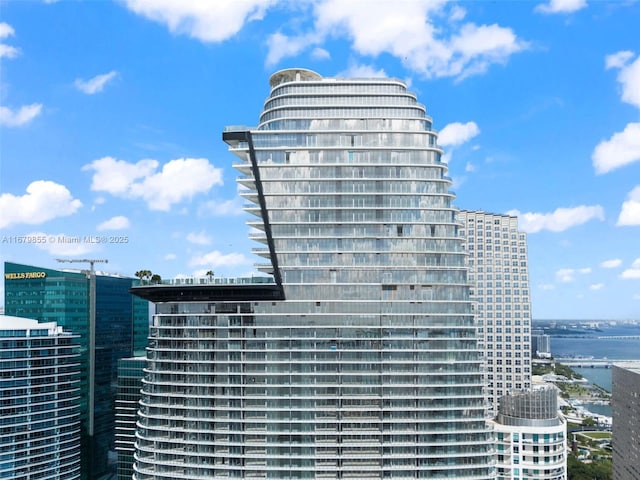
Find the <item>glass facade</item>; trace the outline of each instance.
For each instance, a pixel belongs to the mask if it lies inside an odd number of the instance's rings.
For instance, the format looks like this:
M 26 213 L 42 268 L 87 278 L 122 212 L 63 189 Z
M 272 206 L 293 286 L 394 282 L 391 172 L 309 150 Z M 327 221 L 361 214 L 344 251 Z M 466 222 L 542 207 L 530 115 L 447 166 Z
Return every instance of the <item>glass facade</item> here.
M 80 480 L 80 366 L 78 354 L 77 336 L 64 331 L 53 322 L 39 323 L 35 320 L 0 315 L 0 477 L 18 480 Z
M 612 374 L 612 383 L 613 443 L 613 477 L 617 480 L 632 480 L 640 478 L 640 362 L 622 362 L 614 364 Z
M 134 296 L 128 291 L 137 279 L 95 274 L 96 302 L 95 350 L 91 352 L 89 320 L 90 316 L 90 279 L 87 272 L 65 271 L 5 262 L 5 314 L 21 317 L 32 318 L 42 322 L 54 321 L 66 330 L 78 335 L 80 359 L 80 383 L 81 399 L 80 408 L 82 439 L 82 479 L 98 478 L 112 469 L 108 462 L 108 451 L 113 450 L 114 433 L 115 386 L 117 379 L 117 359 L 131 356 L 135 349 L 142 350 L 147 343 L 148 329 L 148 302 Z M 93 381 L 90 371 L 92 356 L 95 367 Z
M 137 413 L 139 406 L 141 383 L 146 363 L 146 357 L 125 358 L 118 361 L 118 389 L 116 401 L 115 438 L 115 448 L 118 456 L 117 475 L 117 480 L 131 480 L 133 474 L 134 452 L 135 435 L 137 418 Z
M 257 129 L 228 128 L 223 136 L 241 162 L 237 163 L 247 211 L 254 215 L 252 237 L 263 245 L 255 250 L 267 260 L 258 267 L 283 288 L 285 301 L 238 301 L 231 296 L 225 301 L 183 301 L 177 289 L 175 299 L 158 304 L 151 330 L 137 436 L 135 474 L 137 480 L 192 478 L 339 479 L 425 478 L 494 479 L 492 434 L 485 420 L 483 360 L 474 319 L 464 251 L 450 185 L 429 116 L 401 81 L 390 79 L 327 79 L 307 70 L 286 70 L 272 75 L 271 91 Z

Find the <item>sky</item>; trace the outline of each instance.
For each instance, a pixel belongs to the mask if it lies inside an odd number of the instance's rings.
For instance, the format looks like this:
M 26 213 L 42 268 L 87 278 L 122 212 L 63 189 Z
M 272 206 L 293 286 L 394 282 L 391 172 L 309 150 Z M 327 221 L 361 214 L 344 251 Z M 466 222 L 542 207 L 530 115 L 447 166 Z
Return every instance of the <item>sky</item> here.
M 221 139 L 225 125 L 257 125 L 272 73 L 291 66 L 311 69 L 326 77 L 394 77 L 405 81 L 432 118 L 454 182 L 457 208 L 518 215 L 520 228 L 528 234 L 531 299 L 534 319 L 640 319 L 640 2 L 569 0 L 503 2 L 424 0 L 234 0 L 0 1 L 0 260 L 53 268 L 87 267 L 60 263 L 56 259 L 100 259 L 99 270 L 131 276 L 143 268 L 167 278 L 201 276 L 212 269 L 218 277 L 252 275 L 255 258 L 242 198 L 238 195 L 236 159 Z

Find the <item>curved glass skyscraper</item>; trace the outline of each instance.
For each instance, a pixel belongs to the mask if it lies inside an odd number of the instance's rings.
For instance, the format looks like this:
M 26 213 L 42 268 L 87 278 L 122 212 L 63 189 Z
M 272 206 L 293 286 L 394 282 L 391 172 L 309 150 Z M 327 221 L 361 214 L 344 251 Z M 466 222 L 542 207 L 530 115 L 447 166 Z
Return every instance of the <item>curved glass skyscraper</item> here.
M 144 382 L 137 442 L 136 480 L 168 478 L 379 479 L 447 478 L 484 480 L 494 478 L 492 435 L 486 424 L 482 361 L 471 306 L 465 259 L 450 184 L 429 116 L 401 81 L 390 79 L 326 79 L 309 70 L 295 69 L 275 73 L 258 128 L 229 127 L 223 137 L 240 160 L 238 165 L 253 229 L 251 236 L 264 245 L 256 251 L 267 260 L 259 267 L 274 278 L 271 283 L 243 283 L 220 278 L 208 285 L 162 285 L 137 289 L 140 295 L 159 303 L 151 333 L 147 377 Z

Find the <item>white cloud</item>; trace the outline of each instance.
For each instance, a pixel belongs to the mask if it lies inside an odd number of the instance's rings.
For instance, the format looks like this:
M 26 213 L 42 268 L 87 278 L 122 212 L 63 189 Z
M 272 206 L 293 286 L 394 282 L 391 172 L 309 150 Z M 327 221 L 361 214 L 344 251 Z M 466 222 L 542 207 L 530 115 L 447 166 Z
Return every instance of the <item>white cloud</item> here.
M 567 268 L 559 269 L 556 273 L 556 281 L 563 283 L 570 283 L 574 281 L 577 274 L 585 275 L 591 273 L 591 268 L 587 267 L 585 268 L 575 269 L 571 268 Z
M 528 48 L 528 44 L 517 37 L 511 29 L 495 25 L 477 25 L 463 21 L 466 11 L 458 6 L 449 7 L 446 0 L 404 0 L 400 2 L 369 2 L 364 7 L 362 2 L 346 2 L 342 0 L 316 0 L 297 4 L 295 10 L 300 15 L 291 22 L 299 32 L 301 22 L 311 17 L 314 25 L 309 31 L 288 35 L 280 30 L 267 36 L 267 66 L 273 66 L 286 57 L 295 56 L 310 47 L 315 48 L 311 56 L 324 58 L 326 50 L 322 49 L 322 43 L 330 37 L 347 37 L 356 53 L 374 57 L 384 53 L 390 54 L 401 60 L 410 69 L 428 78 L 453 76 L 459 79 L 486 71 L 491 64 L 504 64 L 512 54 Z M 278 4 L 288 4 L 283 0 L 219 0 L 212 2 L 161 0 L 124 0 L 125 5 L 135 13 L 165 25 L 175 34 L 184 34 L 205 42 L 221 42 L 235 35 L 249 21 L 262 19 L 269 8 Z M 435 23 L 444 17 L 451 22 L 446 29 Z
M 605 56 L 605 69 L 617 68 L 621 68 L 625 66 L 630 59 L 634 57 L 634 52 L 630 51 L 620 51 L 616 53 Z
M 626 279 L 640 279 L 640 258 L 639 258 L 634 261 L 629 269 L 624 270 L 620 276 L 621 278 Z
M 5 22 L 0 22 L 0 39 L 3 39 L 14 35 L 15 33 L 13 27 Z
M 384 69 L 377 69 L 370 65 L 358 64 L 352 62 L 347 69 L 340 72 L 336 75 L 337 77 L 348 78 L 383 78 L 388 77 Z
M 297 37 L 290 37 L 278 32 L 276 32 L 267 38 L 268 53 L 265 62 L 267 66 L 272 66 L 278 63 L 283 58 L 295 56 L 297 55 L 306 49 L 308 45 L 320 42 L 317 36 L 313 34 Z
M 327 60 L 331 58 L 330 52 L 326 50 L 326 49 L 318 47 L 316 47 L 311 53 L 311 57 L 316 60 Z
M 615 133 L 609 140 L 605 140 L 599 143 L 595 148 L 592 157 L 594 167 L 597 174 L 603 174 L 615 169 L 640 160 L 640 122 L 636 123 L 629 123 L 622 132 Z
M 77 89 L 86 94 L 91 95 L 101 92 L 104 88 L 108 82 L 109 82 L 117 76 L 117 71 L 111 71 L 105 74 L 98 75 L 88 80 L 76 79 L 74 83 Z
M 235 266 L 248 264 L 251 262 L 242 254 L 237 253 L 223 254 L 219 251 L 213 251 L 202 255 L 194 257 L 190 260 L 190 266 L 204 266 L 213 268 Z
M 47 252 L 52 255 L 61 256 L 75 256 L 88 253 L 95 250 L 95 244 L 88 242 L 80 241 L 80 237 L 72 236 L 67 233 L 58 233 L 30 232 L 27 236 L 37 237 L 46 239 L 46 241 L 41 243 L 34 243 L 33 245 L 42 250 Z
M 449 18 L 450 21 L 458 21 L 463 19 L 466 15 L 466 10 L 460 6 L 454 5 L 451 11 Z
M 15 58 L 19 53 L 19 49 L 12 46 L 0 43 L 0 58 Z M 4 22 L 0 22 L 0 40 L 14 35 L 15 33 L 14 29 L 8 24 Z
M 616 68 L 620 69 L 617 78 L 622 88 L 621 100 L 634 106 L 640 108 L 640 57 L 639 55 L 633 63 L 628 63 L 635 54 L 630 51 L 621 51 L 605 57 L 605 65 L 607 69 L 612 68 Z
M 20 107 L 20 109 L 16 111 L 9 109 L 8 107 L 0 106 L 0 125 L 10 127 L 15 127 L 24 125 L 30 122 L 40 114 L 42 109 L 42 104 L 33 104 Z
M 596 291 L 601 289 L 604 287 L 604 283 L 596 283 L 598 284 L 593 284 L 589 287 L 590 289 L 591 290 Z
M 402 61 L 407 68 L 427 78 L 442 77 L 454 77 L 458 79 L 485 72 L 491 64 L 504 64 L 512 54 L 528 48 L 528 44 L 518 38 L 512 30 L 498 25 L 477 25 L 470 23 L 458 24 L 464 16 L 464 11 L 455 7 L 449 9 L 449 17 L 453 22 L 446 29 L 436 24 L 448 10 L 446 0 L 407 0 L 400 2 L 369 2 L 364 9 L 362 2 L 345 2 L 341 0 L 321 0 L 313 3 L 314 31 L 288 37 L 279 31 L 276 40 L 270 39 L 269 65 L 287 56 L 287 50 L 297 53 L 304 48 L 316 46 L 330 37 L 347 37 L 352 43 L 352 49 L 359 55 L 374 57 L 383 54 L 389 54 Z
M 175 260 L 177 257 L 177 255 L 173 253 L 169 253 L 164 256 L 163 259 L 168 261 Z
M 7 58 L 11 59 L 16 57 L 19 55 L 19 51 L 20 50 L 15 47 L 8 45 L 0 43 L 0 58 Z
M 522 230 L 528 233 L 535 233 L 543 230 L 547 230 L 555 232 L 560 232 L 576 226 L 581 225 L 593 219 L 604 220 L 604 209 L 598 205 L 592 206 L 581 206 L 570 208 L 559 208 L 551 213 L 535 213 L 531 212 L 523 213 L 517 210 L 511 210 L 506 214 L 519 217 L 519 224 Z
M 467 162 L 467 163 L 465 167 L 465 172 L 472 173 L 470 172 L 475 172 L 477 169 L 477 167 L 473 164 L 471 162 Z
M 571 13 L 579 10 L 587 6 L 586 0 L 549 0 L 549 2 L 545 4 L 539 4 L 535 7 L 535 11 L 541 13 L 547 14 L 564 13 Z
M 113 230 L 122 230 L 130 228 L 130 222 L 128 218 L 124 216 L 115 216 L 110 219 L 103 222 L 98 225 L 97 228 L 98 231 Z
M 239 197 L 234 198 L 234 199 L 223 201 L 212 200 L 205 202 L 200 206 L 198 211 L 199 215 L 229 216 L 244 214 L 243 205 L 243 200 Z
M 465 123 L 455 122 L 447 125 L 438 133 L 438 144 L 442 146 L 458 146 L 465 143 L 479 134 L 480 130 L 476 123 L 472 121 Z
M 607 260 L 600 263 L 600 267 L 609 269 L 618 267 L 622 264 L 622 260 L 620 259 L 609 259 L 611 260 Z
M 538 286 L 540 289 L 545 291 L 550 290 L 556 289 L 554 284 L 542 284 Z
M 93 171 L 91 190 L 106 192 L 118 197 L 144 200 L 151 210 L 168 211 L 174 204 L 191 199 L 194 195 L 207 192 L 215 185 L 223 185 L 222 170 L 211 165 L 207 159 L 201 158 L 182 158 L 169 161 L 158 171 L 159 164 L 156 160 L 148 159 L 142 160 L 134 164 L 111 157 L 104 157 L 82 167 L 86 171 Z
M 74 199 L 68 189 L 64 186 L 51 181 L 37 180 L 28 185 L 25 195 L 18 196 L 8 193 L 0 194 L 0 210 L 2 214 L 0 218 L 0 229 L 16 224 L 40 224 L 52 219 L 73 214 L 82 206 L 81 200 Z
M 556 279 L 560 282 L 565 283 L 569 283 L 574 281 L 575 279 L 575 270 L 566 268 L 565 269 L 561 269 L 556 272 Z
M 240 1 L 230 0 L 202 1 L 148 0 L 124 0 L 125 5 L 134 12 L 147 18 L 165 25 L 175 34 L 184 34 L 204 42 L 221 42 L 235 35 L 247 21 L 262 19 L 267 8 L 277 3 L 278 0 L 244 0 Z
M 209 245 L 212 241 L 211 237 L 202 231 L 203 232 L 196 233 L 192 232 L 188 234 L 186 238 L 189 243 L 200 245 Z
M 634 188 L 628 195 L 628 199 L 623 204 L 618 218 L 617 225 L 620 226 L 635 226 L 640 225 L 640 185 Z

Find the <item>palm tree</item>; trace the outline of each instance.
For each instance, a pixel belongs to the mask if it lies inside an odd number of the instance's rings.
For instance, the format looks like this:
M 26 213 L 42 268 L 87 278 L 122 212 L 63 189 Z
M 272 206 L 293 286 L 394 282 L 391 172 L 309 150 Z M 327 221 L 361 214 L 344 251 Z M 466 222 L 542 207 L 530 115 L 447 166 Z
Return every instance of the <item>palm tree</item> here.
M 161 276 L 157 274 L 153 274 L 150 279 L 150 280 L 152 284 L 156 284 L 161 282 Z
M 214 271 L 212 270 L 208 270 L 205 275 L 208 276 L 210 282 L 212 281 L 214 276 Z
M 140 279 L 143 285 L 144 281 L 150 279 L 152 276 L 152 272 L 149 270 L 140 270 L 134 273 L 134 275 Z

